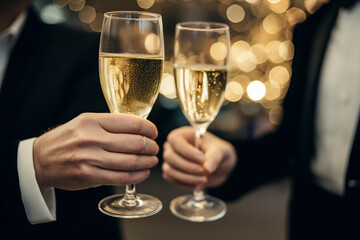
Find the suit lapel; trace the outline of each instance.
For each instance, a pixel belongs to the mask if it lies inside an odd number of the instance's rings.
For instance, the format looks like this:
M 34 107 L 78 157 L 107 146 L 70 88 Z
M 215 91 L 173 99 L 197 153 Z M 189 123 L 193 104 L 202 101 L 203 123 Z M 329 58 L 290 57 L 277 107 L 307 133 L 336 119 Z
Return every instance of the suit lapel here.
M 312 33 L 314 37 L 313 44 L 309 49 L 310 53 L 308 61 L 305 66 L 307 70 L 305 88 L 302 109 L 301 121 L 303 124 L 303 128 L 301 132 L 302 135 L 300 144 L 306 148 L 301 154 L 305 154 L 304 159 L 311 159 L 314 149 L 314 141 L 309 142 L 309 139 L 314 140 L 315 133 L 314 129 L 315 123 L 316 99 L 320 73 L 322 66 L 325 53 L 333 26 L 334 26 L 339 7 L 335 4 L 330 4 L 324 7 L 329 9 L 323 9 L 325 16 L 315 25 Z
M 26 22 L 12 53 L 8 63 L 7 69 L 4 76 L 4 80 L 0 95 L 0 140 L 12 140 L 11 138 L 15 125 L 14 127 L 18 114 L 22 107 L 22 103 L 26 101 L 27 91 L 31 86 L 32 79 L 36 77 L 37 63 L 39 62 L 41 47 L 46 42 L 40 36 L 38 24 L 42 24 L 37 18 L 32 10 L 30 10 Z

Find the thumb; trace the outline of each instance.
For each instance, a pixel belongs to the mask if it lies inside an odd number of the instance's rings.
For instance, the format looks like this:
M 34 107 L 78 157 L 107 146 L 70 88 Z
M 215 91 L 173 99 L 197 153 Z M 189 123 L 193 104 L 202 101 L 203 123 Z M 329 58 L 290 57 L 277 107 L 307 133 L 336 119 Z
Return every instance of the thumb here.
M 223 158 L 221 152 L 219 151 L 207 151 L 205 155 L 205 161 L 203 165 L 203 166 L 208 174 L 211 174 L 217 170 Z

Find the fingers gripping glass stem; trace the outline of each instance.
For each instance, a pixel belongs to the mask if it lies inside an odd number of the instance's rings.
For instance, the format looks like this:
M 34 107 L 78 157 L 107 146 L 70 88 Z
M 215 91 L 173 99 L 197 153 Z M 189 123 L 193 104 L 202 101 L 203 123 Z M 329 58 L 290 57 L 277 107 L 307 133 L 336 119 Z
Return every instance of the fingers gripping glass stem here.
M 220 109 L 224 99 L 224 93 L 228 77 L 230 53 L 230 39 L 229 28 L 226 24 L 210 22 L 184 22 L 176 25 L 174 52 L 174 66 L 177 94 L 180 105 L 184 115 L 195 130 L 195 146 L 200 149 L 202 137 L 210 123 L 213 121 Z M 220 218 L 226 214 L 226 206 L 224 202 L 219 199 L 204 194 L 203 186 L 196 186 L 192 195 L 179 196 L 171 201 L 170 208 L 173 214 L 183 219 L 196 222 L 212 221 Z M 221 59 L 215 59 L 211 57 L 211 47 L 216 45 L 222 45 L 226 50 L 223 51 L 225 57 Z
M 145 118 L 148 116 L 159 93 L 161 79 L 162 79 L 164 56 L 164 46 L 162 20 L 161 15 L 152 13 L 132 11 L 116 11 L 105 13 L 100 40 L 99 57 L 99 66 L 100 80 L 103 93 L 109 108 L 112 113 L 125 113 L 139 116 Z M 154 215 L 162 209 L 162 203 L 156 198 L 148 195 L 135 193 L 135 184 L 126 185 L 125 194 L 118 194 L 107 197 L 100 201 L 99 206 L 100 211 L 110 216 L 121 218 L 139 218 Z M 156 40 L 151 48 L 146 48 L 144 42 L 149 36 L 153 36 Z M 145 153 L 146 147 L 146 139 L 143 135 L 143 148 L 136 154 L 141 154 Z M 146 92 L 142 91 L 147 88 Z

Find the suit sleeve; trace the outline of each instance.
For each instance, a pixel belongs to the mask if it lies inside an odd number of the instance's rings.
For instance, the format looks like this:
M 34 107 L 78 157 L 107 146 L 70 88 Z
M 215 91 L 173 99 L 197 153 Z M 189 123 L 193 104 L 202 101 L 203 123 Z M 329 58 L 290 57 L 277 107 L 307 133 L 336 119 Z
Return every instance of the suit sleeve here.
M 274 132 L 259 139 L 251 140 L 239 140 L 230 142 L 235 146 L 238 157 L 238 161 L 236 166 L 223 186 L 209 190 L 210 193 L 228 201 L 233 201 L 237 199 L 252 190 L 270 181 L 276 181 L 288 175 L 291 170 L 291 161 L 289 161 L 289 152 L 280 133 L 278 132 Z

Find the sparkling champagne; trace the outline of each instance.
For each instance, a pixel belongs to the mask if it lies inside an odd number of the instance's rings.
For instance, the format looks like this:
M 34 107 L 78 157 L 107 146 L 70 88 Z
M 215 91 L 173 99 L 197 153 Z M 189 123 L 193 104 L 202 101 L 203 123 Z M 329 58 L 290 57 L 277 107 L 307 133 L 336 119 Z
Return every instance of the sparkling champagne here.
M 228 76 L 228 69 L 226 66 L 206 65 L 176 65 L 174 69 L 175 70 L 176 82 L 177 96 L 184 114 L 189 122 L 192 124 L 200 125 L 209 124 L 215 117 L 220 109 L 223 102 L 225 89 Z
M 107 103 L 112 113 L 127 113 L 137 115 L 146 118 L 149 114 L 154 103 L 159 93 L 163 70 L 163 57 L 152 57 L 147 55 L 127 54 L 115 54 L 99 53 L 99 65 L 101 86 Z

